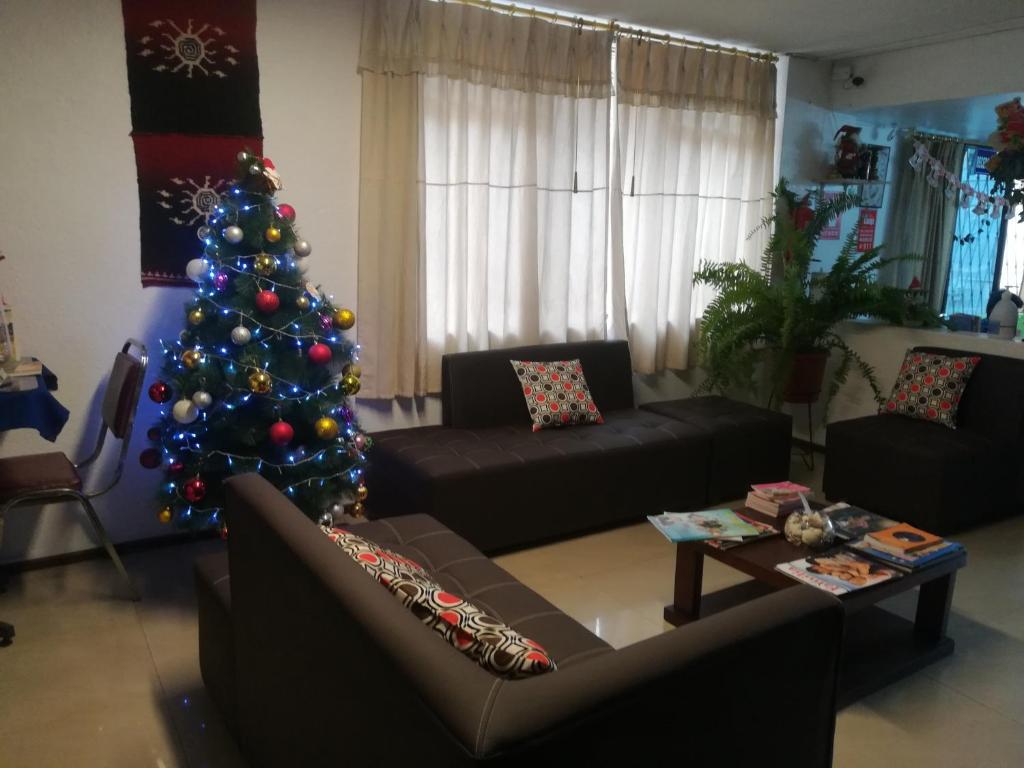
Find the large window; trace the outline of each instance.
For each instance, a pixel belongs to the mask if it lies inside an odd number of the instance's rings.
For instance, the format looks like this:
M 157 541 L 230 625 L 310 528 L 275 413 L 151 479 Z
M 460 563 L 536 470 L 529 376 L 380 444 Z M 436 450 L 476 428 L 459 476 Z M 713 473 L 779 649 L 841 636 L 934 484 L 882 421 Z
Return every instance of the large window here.
M 1024 275 L 1024 227 L 1014 218 L 1003 220 L 975 214 L 970 207 L 959 209 L 956 220 L 944 309 L 945 315 L 964 314 L 985 318 L 988 302 L 995 289 L 1008 289 L 1019 296 Z M 993 182 L 983 165 L 993 152 L 990 148 L 970 145 L 965 149 L 961 180 L 980 192 L 988 194 L 992 192 Z

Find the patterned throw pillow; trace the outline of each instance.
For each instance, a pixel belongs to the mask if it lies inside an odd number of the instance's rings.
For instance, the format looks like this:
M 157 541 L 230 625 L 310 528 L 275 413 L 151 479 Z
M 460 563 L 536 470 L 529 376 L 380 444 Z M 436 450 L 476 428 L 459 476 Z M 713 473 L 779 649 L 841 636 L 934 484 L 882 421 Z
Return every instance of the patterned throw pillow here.
M 520 382 L 533 424 L 533 431 L 538 431 L 545 428 L 576 424 L 602 424 L 604 420 L 592 398 L 579 359 L 574 360 L 545 362 L 510 361 Z
M 956 415 L 964 389 L 980 358 L 976 356 L 950 357 L 938 354 L 908 350 L 901 367 L 891 395 L 880 409 L 881 413 L 899 414 L 941 424 L 952 429 L 956 429 Z
M 440 635 L 450 644 L 493 674 L 512 679 L 526 677 L 555 670 L 557 666 L 540 645 L 520 634 L 500 620 L 485 613 L 469 602 L 446 591 L 432 579 L 424 568 L 414 561 L 343 529 L 320 526 L 325 534 L 390 592 L 422 622 Z

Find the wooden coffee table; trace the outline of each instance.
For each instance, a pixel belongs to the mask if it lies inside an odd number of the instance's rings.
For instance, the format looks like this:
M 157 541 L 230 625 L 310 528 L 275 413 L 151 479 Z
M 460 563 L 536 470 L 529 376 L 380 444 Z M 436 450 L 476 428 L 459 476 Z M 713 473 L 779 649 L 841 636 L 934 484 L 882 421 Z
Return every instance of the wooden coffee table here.
M 954 641 L 946 633 L 957 570 L 966 565 L 966 552 L 902 577 L 840 596 L 846 615 L 838 706 L 843 707 L 954 652 Z M 797 586 L 798 582 L 775 570 L 775 565 L 809 556 L 811 550 L 789 544 L 782 534 L 722 550 L 697 542 L 678 543 L 677 548 L 673 603 L 664 608 L 664 620 L 677 626 L 705 617 L 776 590 Z M 710 557 L 750 576 L 754 579 L 710 594 L 701 594 L 704 557 Z M 919 587 L 915 620 L 911 622 L 877 605 L 882 600 Z M 780 528 L 783 522 L 739 506 L 744 515 Z

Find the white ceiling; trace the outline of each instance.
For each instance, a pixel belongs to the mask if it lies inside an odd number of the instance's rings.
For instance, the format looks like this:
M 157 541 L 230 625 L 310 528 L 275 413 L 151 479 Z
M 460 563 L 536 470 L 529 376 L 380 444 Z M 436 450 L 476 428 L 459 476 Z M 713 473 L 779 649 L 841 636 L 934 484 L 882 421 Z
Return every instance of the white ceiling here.
M 838 59 L 972 36 L 998 30 L 1024 27 L 1024 0 L 541 0 L 537 4 L 550 8 L 616 20 L 626 24 L 659 29 L 782 53 Z

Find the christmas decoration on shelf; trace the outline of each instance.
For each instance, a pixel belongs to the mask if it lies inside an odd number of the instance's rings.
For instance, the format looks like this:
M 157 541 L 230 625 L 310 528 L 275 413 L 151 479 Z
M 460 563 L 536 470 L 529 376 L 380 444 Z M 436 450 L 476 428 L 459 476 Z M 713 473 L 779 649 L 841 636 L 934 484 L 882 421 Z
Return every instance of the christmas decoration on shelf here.
M 988 138 L 989 144 L 997 151 L 986 163 L 986 168 L 996 183 L 996 187 L 1008 204 L 1006 218 L 1010 217 L 1017 206 L 1024 206 L 1024 110 L 1020 97 L 996 106 L 997 130 Z M 1020 211 L 1020 221 L 1024 223 L 1024 207 Z
M 363 472 L 372 441 L 362 432 L 347 398 L 360 388 L 356 345 L 346 332 L 355 325 L 355 315 L 306 279 L 301 261 L 312 249 L 294 228 L 295 208 L 273 200 L 281 181 L 271 162 L 248 150 L 239 154 L 235 181 L 225 186 L 208 222 L 200 221 L 198 251 L 186 272 L 196 282 L 195 295 L 185 308 L 185 330 L 175 339 L 162 342 L 165 358 L 163 377 L 149 388 L 151 398 L 163 406 L 161 423 L 147 433 L 166 474 L 160 489 L 159 519 L 187 528 L 222 528 L 223 480 L 235 473 L 258 472 L 282 490 L 314 521 L 330 508 L 353 513 L 368 496 Z
M 1003 183 L 1002 189 L 1008 196 L 992 195 L 974 189 L 972 185 L 961 181 L 960 172 L 947 170 L 942 162 L 931 156 L 926 146 L 919 141 L 913 140 L 914 152 L 908 163 L 918 175 L 927 171 L 926 182 L 936 189 L 942 188 L 946 197 L 951 198 L 960 194 L 959 206 L 965 210 L 970 208 L 971 212 L 979 216 L 988 216 L 994 219 L 1001 217 L 1005 219 L 1011 218 L 1017 205 L 1024 201 L 1024 191 L 1014 188 Z M 999 179 L 994 176 L 999 184 Z

